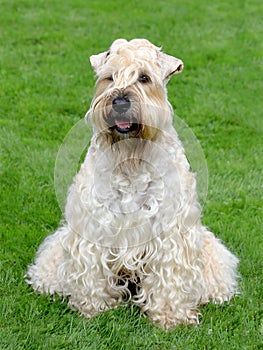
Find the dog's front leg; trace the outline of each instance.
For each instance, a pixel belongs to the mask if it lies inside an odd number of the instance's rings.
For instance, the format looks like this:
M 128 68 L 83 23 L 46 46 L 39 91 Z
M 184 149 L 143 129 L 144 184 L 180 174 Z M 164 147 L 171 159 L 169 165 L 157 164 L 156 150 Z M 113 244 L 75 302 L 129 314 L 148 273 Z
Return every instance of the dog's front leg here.
M 146 288 L 149 295 L 145 305 L 143 309 L 151 319 L 153 321 L 163 328 L 168 329 L 179 324 L 194 324 L 198 323 L 198 313 L 199 293 L 195 290 L 191 291 L 187 291 L 175 284 L 173 280 L 164 284 L 150 288 Z
M 148 274 L 142 282 L 141 291 L 141 296 L 145 301 L 142 307 L 144 312 L 146 312 L 152 320 L 161 326 L 167 329 L 181 323 L 198 323 L 198 306 L 203 290 L 202 265 L 200 248 L 198 244 L 194 244 L 191 232 L 187 238 L 180 237 L 180 238 L 168 240 L 164 243 L 162 249 L 158 253 L 158 257 L 151 262 L 147 269 Z

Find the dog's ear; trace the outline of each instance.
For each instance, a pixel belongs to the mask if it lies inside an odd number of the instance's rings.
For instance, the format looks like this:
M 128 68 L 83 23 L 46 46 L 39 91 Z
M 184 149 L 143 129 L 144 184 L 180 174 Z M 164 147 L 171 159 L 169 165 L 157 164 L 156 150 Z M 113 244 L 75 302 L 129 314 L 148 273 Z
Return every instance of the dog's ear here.
M 109 52 L 107 51 L 99 54 L 90 56 L 90 62 L 92 67 L 96 74 L 98 74 L 99 67 L 103 67 L 102 66 L 105 62 L 107 55 L 108 57 Z
M 166 54 L 161 52 L 161 62 L 162 76 L 165 83 L 167 83 L 172 75 L 180 73 L 183 69 L 184 66 L 182 60 L 181 60 L 177 58 Z

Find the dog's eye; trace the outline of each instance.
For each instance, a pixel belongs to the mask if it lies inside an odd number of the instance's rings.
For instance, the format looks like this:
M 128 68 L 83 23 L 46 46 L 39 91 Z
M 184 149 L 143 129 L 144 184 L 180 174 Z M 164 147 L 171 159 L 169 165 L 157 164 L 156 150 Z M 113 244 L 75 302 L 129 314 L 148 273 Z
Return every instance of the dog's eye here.
M 149 76 L 145 74 L 141 74 L 138 79 L 138 81 L 144 84 L 147 83 L 149 83 L 151 80 Z
M 111 81 L 113 81 L 113 77 L 112 76 L 108 76 L 107 78 L 106 76 L 106 80 Z

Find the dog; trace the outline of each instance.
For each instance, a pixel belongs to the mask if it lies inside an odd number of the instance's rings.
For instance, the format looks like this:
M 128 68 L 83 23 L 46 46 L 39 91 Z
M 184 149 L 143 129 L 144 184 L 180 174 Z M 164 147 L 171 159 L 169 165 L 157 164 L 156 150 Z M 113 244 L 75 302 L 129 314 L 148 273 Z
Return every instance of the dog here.
M 237 269 L 238 259 L 200 222 L 201 211 L 196 188 L 196 177 L 191 171 L 181 142 L 173 125 L 173 110 L 167 98 L 166 85 L 170 78 L 183 70 L 183 61 L 165 53 L 146 39 L 118 39 L 113 42 L 109 50 L 90 57 L 91 65 L 97 76 L 96 92 L 85 118 L 92 121 L 93 135 L 85 159 L 68 192 L 65 210 L 65 221 L 55 233 L 47 237 L 39 248 L 34 263 L 28 267 L 27 281 L 36 291 L 52 295 L 57 294 L 68 300 L 69 305 L 85 316 L 90 317 L 124 303 L 131 303 L 138 306 L 154 323 L 166 329 L 181 324 L 198 323 L 200 306 L 209 302 L 221 303 L 228 302 L 237 292 Z

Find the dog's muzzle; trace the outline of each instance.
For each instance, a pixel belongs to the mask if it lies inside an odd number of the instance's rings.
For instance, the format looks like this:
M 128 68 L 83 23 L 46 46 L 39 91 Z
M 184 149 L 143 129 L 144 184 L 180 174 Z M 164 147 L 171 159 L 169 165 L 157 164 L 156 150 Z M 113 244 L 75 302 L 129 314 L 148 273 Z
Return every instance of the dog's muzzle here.
M 109 125 L 111 130 L 116 132 L 119 134 L 131 136 L 135 136 L 135 135 L 139 129 L 139 125 L 138 120 L 134 115 L 134 109 L 131 102 L 128 97 L 118 96 L 112 100 L 112 112 L 108 120 Z

